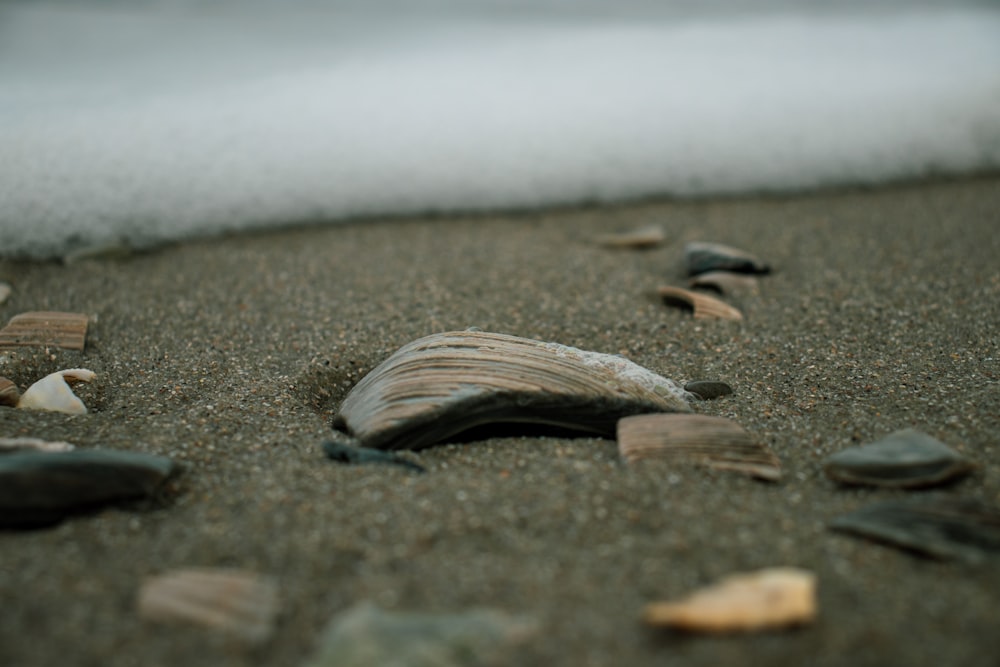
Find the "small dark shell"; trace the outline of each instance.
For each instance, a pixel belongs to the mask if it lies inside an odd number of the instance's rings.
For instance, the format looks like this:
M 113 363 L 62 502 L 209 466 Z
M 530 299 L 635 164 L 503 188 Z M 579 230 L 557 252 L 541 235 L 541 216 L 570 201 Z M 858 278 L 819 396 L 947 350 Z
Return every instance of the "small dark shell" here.
M 729 271 L 733 272 L 765 274 L 770 272 L 770 266 L 762 262 L 756 257 L 736 248 L 722 244 L 702 242 L 692 242 L 685 245 L 685 257 L 688 275 L 692 276 L 711 271 Z
M 938 559 L 978 562 L 991 554 L 1000 553 L 1000 511 L 975 501 L 945 497 L 930 497 L 922 496 L 873 504 L 835 519 L 829 524 L 831 529 L 882 542 Z
M 900 488 L 916 488 L 937 485 L 952 481 L 966 475 L 973 470 L 974 465 L 943 443 L 928 435 L 912 429 L 905 429 L 893 433 L 879 441 L 865 446 L 846 449 L 828 458 L 825 467 L 825 472 L 831 479 L 847 484 Z
M 20 398 L 20 391 L 15 383 L 5 377 L 0 377 L 0 405 L 12 407 L 16 407 Z
M 692 381 L 685 384 L 684 389 L 702 400 L 710 400 L 732 394 L 733 390 L 727 383 L 719 381 L 711 381 L 703 380 L 701 381 Z
M 721 294 L 738 294 L 742 293 L 757 294 L 759 290 L 759 282 L 757 276 L 725 271 L 710 271 L 696 276 L 690 279 L 688 286 L 712 289 Z
M 151 496 L 178 467 L 171 459 L 138 453 L 108 450 L 75 450 L 66 452 L 25 451 L 0 456 L 0 527 L 20 527 L 44 525 L 54 523 L 77 511 L 85 511 L 110 502 Z

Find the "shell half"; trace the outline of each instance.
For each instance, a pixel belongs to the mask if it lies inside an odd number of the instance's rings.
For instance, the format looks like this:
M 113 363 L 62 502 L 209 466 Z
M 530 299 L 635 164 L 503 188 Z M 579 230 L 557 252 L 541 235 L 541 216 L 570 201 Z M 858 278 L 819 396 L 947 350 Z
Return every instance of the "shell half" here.
M 893 433 L 881 440 L 865 446 L 848 448 L 828 458 L 824 467 L 826 473 L 831 479 L 846 484 L 864 485 L 899 488 L 916 488 L 944 484 L 969 474 L 975 466 L 945 444 L 928 435 L 912 429 L 904 429 Z
M 165 622 L 182 621 L 221 631 L 252 643 L 264 642 L 272 635 L 279 610 L 279 591 L 277 583 L 271 578 L 246 570 L 216 568 L 191 568 L 170 572 L 146 579 L 141 586 L 138 596 L 139 615 L 146 620 Z
M 408 343 L 362 379 L 348 394 L 334 420 L 334 427 L 360 440 L 364 446 L 385 449 L 421 449 L 483 424 L 517 423 L 547 424 L 613 437 L 617 421 L 624 416 L 653 412 L 689 412 L 691 396 L 678 384 L 619 356 L 590 352 L 567 346 L 488 332 L 466 331 L 435 334 Z
M 769 481 L 778 481 L 781 477 L 781 461 L 765 446 L 757 443 L 742 426 L 726 418 L 706 415 L 684 414 L 648 414 L 623 418 L 618 425 L 617 434 L 620 454 L 630 465 L 648 459 L 656 459 L 695 464 L 717 469 L 736 471 Z
M 973 500 L 937 496 L 886 501 L 866 506 L 853 512 L 836 518 L 829 524 L 831 529 L 885 543 L 941 560 L 960 560 L 972 563 L 982 562 L 989 555 L 1000 555 L 1000 511 Z

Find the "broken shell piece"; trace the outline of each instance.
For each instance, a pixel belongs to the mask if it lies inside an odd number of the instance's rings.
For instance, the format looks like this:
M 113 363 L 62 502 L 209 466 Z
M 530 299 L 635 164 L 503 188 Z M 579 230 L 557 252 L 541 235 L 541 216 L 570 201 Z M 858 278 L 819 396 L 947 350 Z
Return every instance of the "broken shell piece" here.
M 0 332 L 0 348 L 23 346 L 48 346 L 78 350 L 84 350 L 89 317 L 85 314 L 62 312 L 26 312 L 13 317 L 7 325 Z
M 152 496 L 178 468 L 170 458 L 131 452 L 108 450 L 74 450 L 65 452 L 25 451 L 0 456 L 0 526 L 18 527 L 47 525 L 57 522 L 73 512 L 86 510 L 111 502 Z
M 941 560 L 961 560 L 972 563 L 980 562 L 990 553 L 1000 553 L 1000 511 L 975 501 L 940 496 L 912 498 L 876 503 L 834 519 L 829 525 L 831 529 L 889 544 Z
M 72 391 L 68 382 L 90 382 L 97 376 L 94 372 L 87 369 L 69 369 L 50 374 L 30 386 L 21 396 L 17 408 L 62 412 L 73 414 L 87 414 L 87 408 L 83 403 Z
M 893 433 L 879 441 L 865 446 L 846 449 L 828 458 L 825 467 L 826 474 L 832 479 L 847 484 L 902 488 L 917 488 L 942 484 L 969 474 L 974 469 L 974 465 L 943 443 L 928 435 L 912 429 L 905 429 Z
M 759 282 L 756 276 L 725 271 L 712 271 L 695 276 L 689 282 L 690 287 L 699 287 L 712 289 L 722 294 L 750 293 L 755 294 L 759 292 Z
M 781 476 L 781 462 L 768 448 L 755 442 L 749 433 L 734 421 L 721 417 L 687 414 L 646 414 L 624 418 L 618 422 L 617 434 L 620 454 L 630 464 L 647 459 L 659 459 L 698 464 L 717 469 L 736 471 L 769 481 L 778 481 Z
M 0 405 L 16 407 L 20 398 L 20 391 L 15 383 L 5 377 L 0 377 Z
M 488 332 L 461 331 L 430 335 L 405 345 L 366 376 L 348 394 L 334 420 L 334 427 L 355 437 L 363 446 L 384 449 L 423 449 L 478 425 L 506 423 L 541 423 L 612 437 L 620 417 L 649 412 L 689 412 L 690 395 L 672 380 L 660 376 L 620 356 L 584 351 L 573 347 Z
M 140 617 L 152 621 L 172 622 L 176 621 L 189 622 L 233 635 L 251 643 L 265 642 L 273 633 L 279 609 L 279 590 L 275 580 L 251 571 L 234 569 L 192 568 L 169 572 L 159 576 L 147 578 L 143 583 L 138 594 L 138 608 Z
M 666 237 L 661 226 L 657 225 L 651 225 L 630 231 L 621 233 L 602 235 L 597 238 L 598 243 L 607 247 L 630 248 L 646 248 L 655 246 L 663 243 Z
M 684 251 L 688 274 L 692 276 L 711 271 L 728 271 L 732 272 L 765 274 L 770 271 L 770 267 L 751 254 L 736 248 L 722 244 L 702 242 L 686 243 Z
M 742 320 L 743 316 L 739 310 L 713 297 L 681 288 L 670 286 L 660 286 L 657 293 L 669 303 L 679 303 L 692 308 L 696 319 L 713 319 Z
M 0 305 L 2 305 L 8 298 L 12 291 L 11 285 L 0 281 Z
M 0 454 L 6 454 L 26 450 L 30 450 L 42 452 L 64 452 L 73 450 L 75 448 L 72 444 L 61 441 L 47 441 L 36 438 L 24 437 L 16 438 L 0 438 Z
M 515 616 L 500 610 L 487 608 L 462 609 L 454 613 L 419 611 L 384 611 L 369 602 L 362 602 L 334 617 L 328 624 L 318 650 L 304 667 L 370 667 L 375 665 L 405 667 L 457 667 L 477 665 L 511 665 L 522 664 L 514 655 L 517 649 L 537 635 L 540 627 L 535 618 Z
M 665 626 L 687 631 L 715 633 L 740 632 L 781 628 L 808 623 L 814 620 L 816 615 L 816 576 L 811 572 L 796 568 L 770 568 L 755 572 L 730 576 L 677 602 L 660 602 L 647 605 L 643 612 L 643 620 L 650 625 Z
M 710 400 L 732 394 L 733 390 L 727 383 L 719 381 L 690 381 L 683 386 L 685 390 L 702 400 Z

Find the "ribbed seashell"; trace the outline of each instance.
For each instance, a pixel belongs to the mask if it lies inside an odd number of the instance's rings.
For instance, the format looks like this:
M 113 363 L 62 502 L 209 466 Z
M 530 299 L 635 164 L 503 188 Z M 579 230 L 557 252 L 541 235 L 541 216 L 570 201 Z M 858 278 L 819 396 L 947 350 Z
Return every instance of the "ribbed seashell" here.
M 5 327 L 0 330 L 0 348 L 24 346 L 45 346 L 79 350 L 84 350 L 88 321 L 87 315 L 77 313 L 40 311 L 22 313 L 13 317 Z
M 770 481 L 778 481 L 781 476 L 781 461 L 766 447 L 757 443 L 743 427 L 728 418 L 705 415 L 683 414 L 646 414 L 624 418 L 618 422 L 617 435 L 620 454 L 630 464 L 647 459 L 659 459 L 703 465 L 711 468 L 736 471 Z
M 658 225 L 651 225 L 630 231 L 619 233 L 602 235 L 597 238 L 598 243 L 607 247 L 630 248 L 646 248 L 655 246 L 663 243 L 666 237 L 662 227 Z
M 177 470 L 176 464 L 169 458 L 139 453 L 110 450 L 75 450 L 66 452 L 22 451 L 0 456 L 0 525 L 19 527 L 52 524 L 75 512 L 86 511 L 111 502 L 153 496 L 164 482 Z
M 214 568 L 191 568 L 168 572 L 162 575 L 148 578 L 143 582 L 138 595 L 139 616 L 149 621 L 172 622 L 178 621 L 191 623 L 232 635 L 251 643 L 265 642 L 273 633 L 279 609 L 279 591 L 276 580 L 248 570 Z
M 22 437 L 17 437 L 13 438 L 0 438 L 0 454 L 5 454 L 28 450 L 42 452 L 49 452 L 53 453 L 64 452 L 73 450 L 75 446 L 67 442 L 61 441 L 46 441 L 38 438 Z
M 875 503 L 835 519 L 828 525 L 834 530 L 867 538 L 942 560 L 960 560 L 972 563 L 981 562 L 988 556 L 1000 554 L 1000 511 L 977 501 L 940 496 L 923 496 Z
M 694 276 L 689 282 L 689 286 L 713 289 L 722 294 L 729 294 L 750 293 L 755 294 L 759 292 L 759 280 L 753 275 L 744 274 L 725 271 L 711 271 Z
M 912 429 L 904 429 L 893 433 L 880 441 L 860 447 L 846 449 L 828 458 L 824 467 L 826 474 L 840 483 L 900 488 L 915 488 L 932 486 L 945 483 L 966 475 L 973 470 L 975 466 L 945 444 L 926 434 Z
M 742 250 L 723 244 L 703 242 L 686 243 L 684 251 L 688 274 L 693 276 L 715 270 L 745 273 L 767 273 L 771 270 L 768 265 L 762 262 L 756 257 Z
M 694 317 L 698 319 L 713 319 L 742 320 L 743 316 L 739 310 L 718 299 L 701 293 L 672 286 L 660 286 L 657 293 L 668 303 L 680 303 L 693 309 Z
M 732 575 L 679 601 L 650 603 L 643 611 L 643 619 L 647 624 L 670 627 L 691 632 L 719 633 L 742 632 L 781 628 L 808 623 L 816 618 L 816 574 L 799 568 L 782 567 L 766 569 L 750 573 Z
M 613 437 L 619 418 L 647 412 L 688 412 L 690 396 L 676 383 L 619 356 L 590 352 L 567 346 L 477 330 L 433 334 L 407 344 L 362 379 L 348 394 L 334 420 L 334 427 L 358 439 L 364 446 L 382 449 L 422 449 L 479 425 L 498 423 L 541 423 Z
M 94 372 L 87 369 L 69 369 L 53 373 L 32 384 L 21 396 L 17 404 L 17 408 L 53 411 L 74 414 L 87 414 L 87 408 L 83 403 L 72 391 L 68 382 L 90 382 L 97 376 Z
M 16 407 L 20 398 L 20 391 L 15 383 L 5 377 L 0 377 L 0 405 L 12 407 Z

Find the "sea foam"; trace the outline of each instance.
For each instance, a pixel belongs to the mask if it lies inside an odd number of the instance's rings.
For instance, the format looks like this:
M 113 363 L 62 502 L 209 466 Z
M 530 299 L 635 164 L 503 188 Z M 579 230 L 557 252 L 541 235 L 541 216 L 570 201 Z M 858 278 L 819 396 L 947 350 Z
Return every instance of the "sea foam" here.
M 83 247 L 122 241 L 137 246 L 239 230 L 390 214 L 520 208 L 647 197 L 790 191 L 972 172 L 1000 167 L 1000 11 L 990 7 L 889 3 L 877 7 L 769 3 L 750 13 L 743 2 L 685 6 L 593 0 L 574 9 L 565 3 L 431 2 L 416 3 L 76 2 L 7 3 L 0 7 L 0 256 L 50 257 Z

